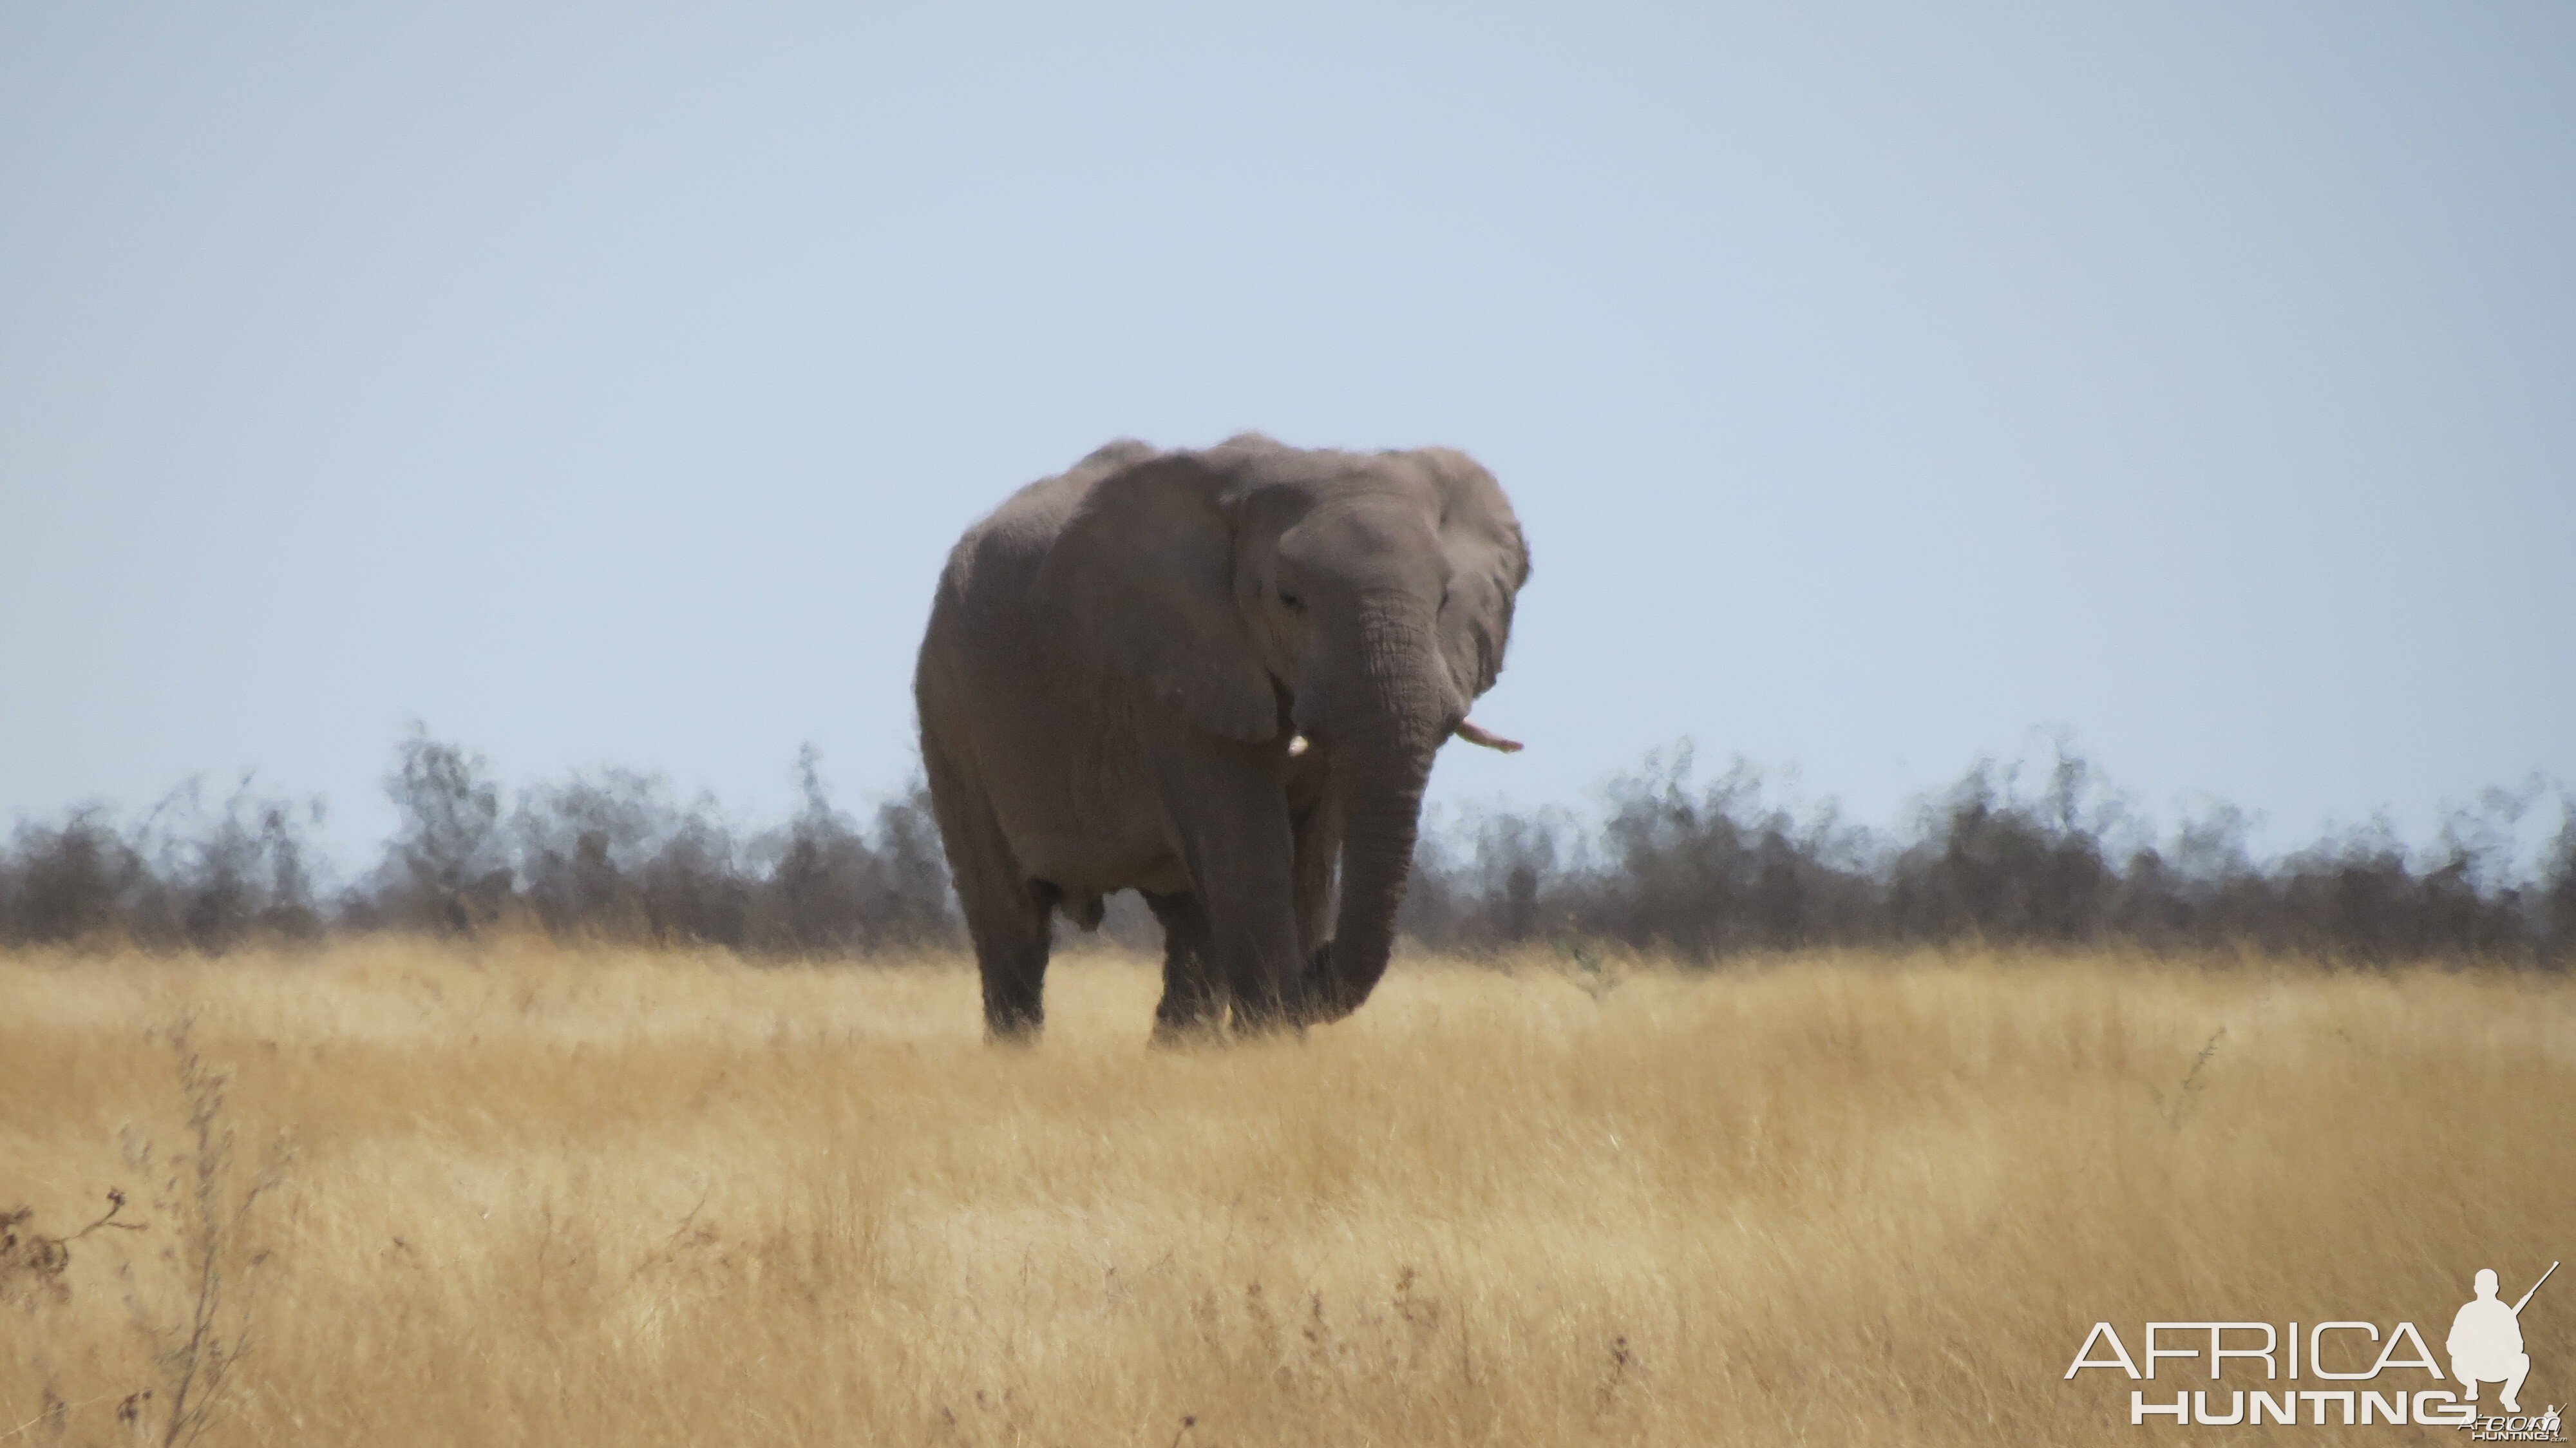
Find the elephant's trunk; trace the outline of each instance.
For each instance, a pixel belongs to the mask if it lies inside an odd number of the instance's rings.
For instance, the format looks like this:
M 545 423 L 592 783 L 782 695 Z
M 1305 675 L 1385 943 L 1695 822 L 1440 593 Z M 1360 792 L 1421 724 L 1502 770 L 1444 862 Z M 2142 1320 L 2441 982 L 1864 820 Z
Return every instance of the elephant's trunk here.
M 1436 750 L 1451 729 L 1457 714 L 1429 622 L 1418 602 L 1393 597 L 1372 601 L 1362 610 L 1356 679 L 1344 693 L 1335 722 L 1335 787 L 1343 825 L 1340 900 L 1332 942 L 1311 967 L 1301 1014 L 1310 1021 L 1330 1021 L 1348 1014 L 1367 998 L 1387 968 L 1418 831 L 1421 802 Z

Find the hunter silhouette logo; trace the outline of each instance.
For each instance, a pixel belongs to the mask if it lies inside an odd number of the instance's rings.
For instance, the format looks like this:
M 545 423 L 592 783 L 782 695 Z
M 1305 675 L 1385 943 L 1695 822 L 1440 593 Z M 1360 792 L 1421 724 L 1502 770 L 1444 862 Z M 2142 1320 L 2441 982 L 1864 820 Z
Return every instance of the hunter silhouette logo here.
M 2538 1282 L 2509 1308 L 2497 1298 L 2499 1276 L 2491 1269 L 2479 1269 L 2474 1280 L 2475 1299 L 2458 1309 L 2446 1344 L 2454 1369 L 2469 1402 L 2476 1402 L 2481 1382 L 2501 1382 L 2500 1402 L 2509 1414 L 2520 1412 L 2517 1396 L 2530 1368 L 2519 1325 L 2519 1314 L 2559 1265 L 2554 1261 Z
M 2200 1377 L 2210 1387 L 2177 1392 L 2167 1401 L 2157 1389 L 2132 1388 L 2128 1407 L 2132 1427 L 2161 1419 L 2177 1426 L 2291 1425 L 2328 1426 L 2410 1425 L 2458 1428 L 2477 1442 L 2566 1442 L 2557 1405 L 2526 1414 L 2518 1398 L 2532 1367 L 2522 1330 L 2522 1313 L 2560 1265 L 2554 1262 L 2510 1304 L 2499 1297 L 2499 1273 L 2482 1267 L 2473 1276 L 2474 1297 L 2456 1311 L 2440 1359 L 2413 1322 L 2398 1321 L 2385 1332 L 2372 1320 L 2334 1320 L 2311 1324 L 2250 1321 L 2151 1321 L 2143 1324 L 2142 1353 L 2134 1356 L 2111 1322 L 2095 1322 L 2063 1376 L 2071 1381 L 2086 1369 L 2115 1370 L 2134 1382 Z M 2480 1388 L 2497 1385 L 2501 1415 L 2481 1414 Z

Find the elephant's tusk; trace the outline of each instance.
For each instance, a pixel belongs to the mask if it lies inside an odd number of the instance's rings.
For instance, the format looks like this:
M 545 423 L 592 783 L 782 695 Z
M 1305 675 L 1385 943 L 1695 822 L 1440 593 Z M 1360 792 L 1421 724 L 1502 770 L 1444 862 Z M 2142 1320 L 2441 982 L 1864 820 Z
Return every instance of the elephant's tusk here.
M 1519 752 L 1525 747 L 1522 743 L 1492 733 L 1470 721 L 1462 721 L 1456 728 L 1454 732 L 1457 737 L 1474 744 L 1508 754 Z
M 1287 756 L 1293 758 L 1303 755 L 1310 747 L 1309 741 L 1301 734 L 1293 736 L 1286 749 Z

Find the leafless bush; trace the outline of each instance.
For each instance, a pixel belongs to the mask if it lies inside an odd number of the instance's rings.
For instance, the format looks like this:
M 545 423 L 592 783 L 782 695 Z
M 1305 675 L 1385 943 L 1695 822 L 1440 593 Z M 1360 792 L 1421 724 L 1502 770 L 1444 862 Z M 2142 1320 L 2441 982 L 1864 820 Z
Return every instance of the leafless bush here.
M 2563 803 L 2561 823 L 2546 872 L 2541 879 L 2535 904 L 2545 923 L 2543 928 L 2555 962 L 2563 968 L 2576 963 L 2576 800 Z
M 2080 759 L 2060 753 L 2041 798 L 2020 797 L 2013 778 L 1983 760 L 1937 805 L 1924 811 L 1915 838 L 1896 853 L 1887 881 L 1885 929 L 1904 939 L 1941 940 L 1973 936 L 1986 939 L 2081 942 L 2112 933 L 2111 907 L 2119 884 L 2108 839 L 2125 821 L 2121 802 L 2100 797 L 2092 768 Z
M 1570 929 L 1578 906 L 1564 888 L 1574 876 L 1569 851 L 1580 830 L 1571 814 L 1557 810 L 1528 814 L 1476 813 L 1446 829 L 1427 828 L 1420 838 L 1414 875 L 1400 910 L 1398 927 L 1412 938 L 1468 948 L 1495 948 Z
M 502 822 L 501 797 L 485 759 L 456 745 L 433 739 L 418 725 L 397 747 L 397 765 L 385 783 L 398 811 L 399 826 L 369 884 L 344 901 L 344 916 L 359 927 L 400 928 L 452 935 L 469 934 L 499 919 L 510 902 L 513 884 L 509 844 Z
M 139 896 L 149 880 L 148 863 L 98 807 L 75 810 L 58 826 L 20 823 L 0 871 L 0 938 L 13 945 L 77 943 L 118 933 L 141 913 Z
M 324 929 L 306 828 L 319 819 L 319 805 L 259 795 L 247 777 L 217 809 L 205 807 L 201 787 L 193 781 L 168 796 L 138 824 L 121 830 L 103 808 L 76 809 L 58 825 L 19 824 L 9 849 L 0 852 L 0 944 L 129 944 L 151 949 L 228 950 L 250 940 L 307 941 Z
M 404 823 L 369 885 L 344 900 L 343 921 L 351 925 L 471 933 L 507 918 L 525 921 L 560 939 L 719 946 L 768 955 L 835 956 L 954 940 L 956 932 L 936 830 L 920 783 L 880 806 L 870 829 L 833 804 L 810 746 L 795 766 L 802 806 L 786 824 L 746 837 L 729 824 L 711 798 L 676 804 L 665 779 L 645 772 L 612 769 L 527 788 L 505 817 L 501 791 L 481 757 L 417 732 L 402 745 L 400 765 L 388 781 Z
M 744 870 L 732 833 L 707 799 L 683 808 L 672 803 L 664 780 L 632 771 L 610 770 L 596 778 L 575 777 L 563 784 L 532 789 L 524 795 L 513 823 L 518 896 L 547 930 L 557 936 L 660 943 L 743 943 L 756 880 Z
M 945 941 L 956 937 L 945 866 L 925 784 L 917 779 L 900 795 L 879 806 L 872 831 L 862 832 L 853 818 L 833 805 L 818 772 L 818 754 L 809 746 L 800 756 L 797 771 L 803 806 L 790 823 L 761 840 L 755 851 L 767 868 L 756 896 L 749 945 L 766 952 L 801 955 L 840 954 Z
M 1688 788 L 1693 760 L 1686 747 L 1650 757 L 1644 770 L 1612 784 L 1596 857 L 1606 867 L 1576 917 L 1587 934 L 1664 943 L 1690 957 L 1705 957 L 1751 949 L 1781 949 L 1854 940 L 1867 935 L 1868 872 L 1873 866 L 1871 837 L 1844 824 L 1829 804 L 1802 822 L 1787 805 L 1768 800 L 1760 775 L 1741 762 L 1696 796 Z

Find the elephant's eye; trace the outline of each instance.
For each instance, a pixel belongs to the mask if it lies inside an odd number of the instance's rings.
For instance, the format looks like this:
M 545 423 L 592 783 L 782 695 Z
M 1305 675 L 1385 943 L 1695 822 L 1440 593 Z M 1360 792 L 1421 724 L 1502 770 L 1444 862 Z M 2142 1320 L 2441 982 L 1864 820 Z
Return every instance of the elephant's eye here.
M 1296 594 L 1281 590 L 1278 594 L 1280 602 L 1291 611 L 1302 612 L 1303 605 L 1300 597 Z

